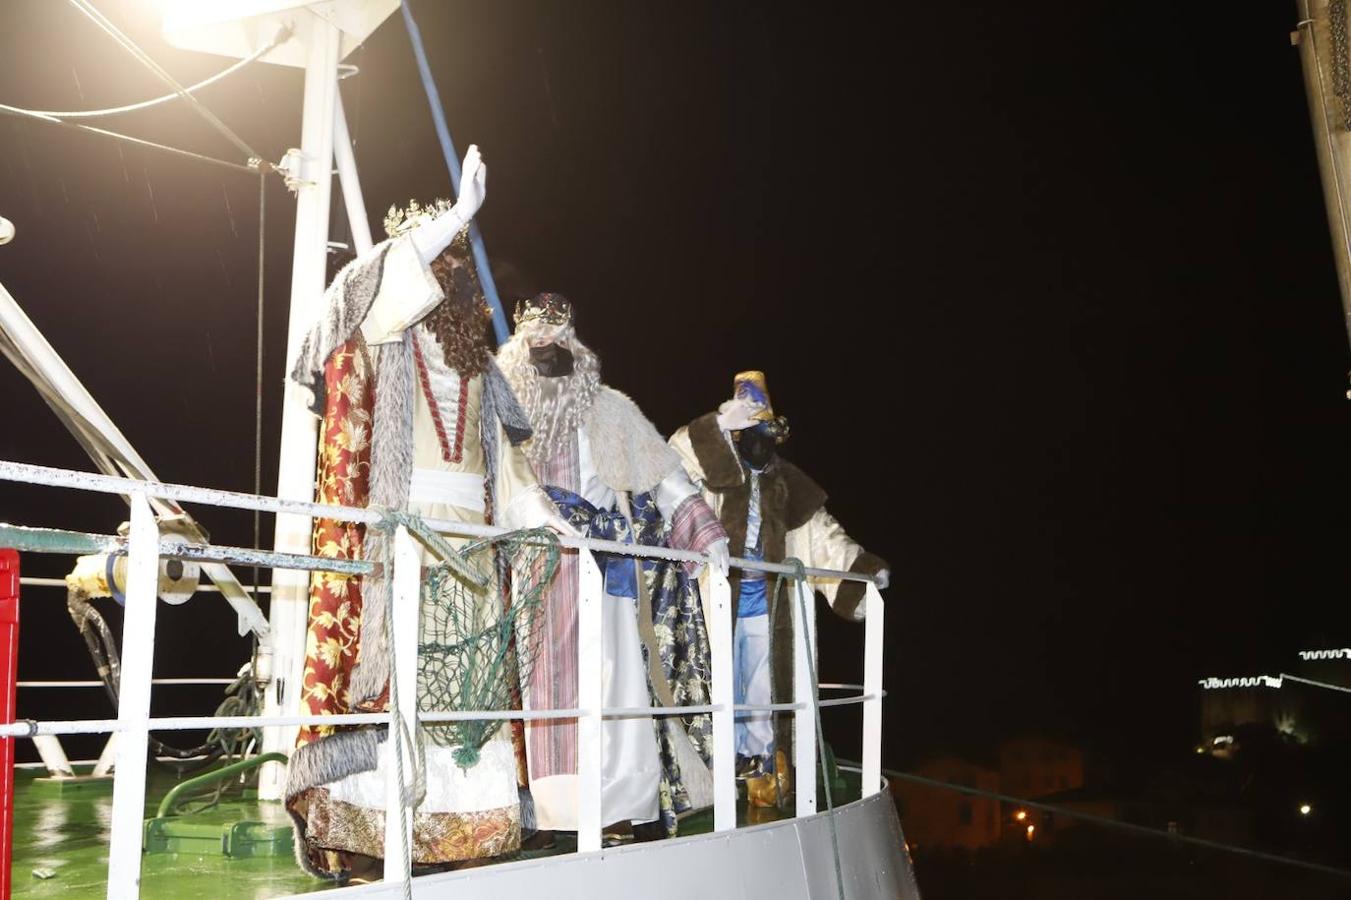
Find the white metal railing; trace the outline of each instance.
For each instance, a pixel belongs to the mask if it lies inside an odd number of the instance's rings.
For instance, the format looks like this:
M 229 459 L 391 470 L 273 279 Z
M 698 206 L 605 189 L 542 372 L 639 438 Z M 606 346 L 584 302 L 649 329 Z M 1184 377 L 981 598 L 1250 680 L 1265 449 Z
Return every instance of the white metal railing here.
M 862 704 L 862 783 L 864 797 L 881 790 L 881 734 L 884 603 L 871 578 L 853 573 L 735 559 L 732 567 L 808 577 L 795 584 L 806 603 L 794 602 L 795 652 L 794 701 L 763 705 L 733 704 L 731 597 L 727 578 L 710 571 L 711 704 L 670 707 L 605 708 L 602 701 L 601 601 L 604 595 L 603 578 L 592 551 L 683 561 L 707 561 L 701 553 L 567 536 L 559 542 L 578 551 L 580 567 L 578 707 L 564 710 L 490 710 L 417 712 L 415 700 L 385 713 L 335 715 L 150 717 L 158 557 L 209 558 L 305 571 L 360 570 L 368 565 L 313 556 L 194 544 L 160 537 L 150 498 L 381 525 L 386 519 L 380 510 L 281 500 L 271 497 L 131 479 L 0 461 L 0 479 L 130 496 L 132 524 L 127 539 L 103 535 L 84 536 L 128 552 L 121 683 L 117 719 L 26 721 L 0 726 L 0 738 L 86 733 L 118 733 L 109 859 L 108 897 L 134 897 L 138 890 L 149 730 L 219 728 L 383 724 L 399 714 L 410 734 L 416 721 L 431 723 L 462 720 L 576 718 L 578 722 L 578 851 L 595 851 L 601 847 L 601 722 L 611 716 L 711 713 L 713 729 L 714 829 L 723 832 L 736 828 L 736 792 L 734 774 L 734 713 L 744 711 L 791 710 L 795 717 L 795 765 L 800 781 L 814 785 L 818 761 L 815 715 L 817 707 Z M 858 695 L 818 701 L 808 659 L 815 654 L 816 616 L 811 580 L 821 578 L 866 582 L 864 684 L 819 687 L 862 691 Z M 416 697 L 420 554 L 414 538 L 400 525 L 394 535 L 391 680 L 401 698 Z M 394 883 L 409 877 L 403 861 L 412 822 L 401 814 L 402 801 L 391 765 L 385 840 L 386 878 Z M 436 531 L 458 536 L 485 537 L 505 533 L 506 529 L 430 518 L 426 523 Z M 796 791 L 798 816 L 817 813 L 815 789 Z M 27 687 L 55 686 L 48 682 L 29 682 Z

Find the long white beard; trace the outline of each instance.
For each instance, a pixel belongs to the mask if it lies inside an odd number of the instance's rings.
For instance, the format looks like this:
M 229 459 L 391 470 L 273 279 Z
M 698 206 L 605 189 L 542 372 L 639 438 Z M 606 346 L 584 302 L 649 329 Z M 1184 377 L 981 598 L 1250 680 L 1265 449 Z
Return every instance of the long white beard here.
M 580 426 L 601 387 L 599 360 L 593 352 L 579 341 L 570 327 L 556 341 L 573 354 L 573 372 L 568 376 L 542 378 L 531 361 L 526 337 L 529 325 L 511 337 L 498 351 L 497 359 L 500 367 L 530 419 L 533 435 L 523 448 L 530 462 L 537 467 L 554 456 Z

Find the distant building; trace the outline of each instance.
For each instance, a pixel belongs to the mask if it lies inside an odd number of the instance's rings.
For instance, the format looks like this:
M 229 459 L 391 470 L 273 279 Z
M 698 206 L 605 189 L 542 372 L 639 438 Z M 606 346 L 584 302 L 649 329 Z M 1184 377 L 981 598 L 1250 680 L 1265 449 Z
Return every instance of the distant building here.
M 1049 841 L 1057 827 L 1072 827 L 1066 816 L 1063 823 L 1047 813 L 1014 803 L 1006 804 L 992 798 L 974 796 L 900 780 L 893 786 L 901 807 L 904 829 L 913 847 L 976 850 L 1002 842 Z M 938 781 L 1031 800 L 1056 795 L 1068 801 L 1068 808 L 1116 819 L 1119 813 L 1116 804 L 1103 798 L 1085 796 L 1085 758 L 1080 748 L 1050 739 L 1029 737 L 1005 741 L 996 749 L 996 767 L 983 766 L 954 756 L 933 759 L 913 772 Z
M 971 850 L 992 846 L 1000 840 L 1002 825 L 1001 803 L 995 799 L 969 795 L 906 781 L 899 781 L 892 785 L 900 806 L 906 837 L 913 848 L 960 848 Z M 1000 773 L 955 757 L 942 757 L 915 768 L 914 773 L 936 780 L 997 793 L 1000 789 Z

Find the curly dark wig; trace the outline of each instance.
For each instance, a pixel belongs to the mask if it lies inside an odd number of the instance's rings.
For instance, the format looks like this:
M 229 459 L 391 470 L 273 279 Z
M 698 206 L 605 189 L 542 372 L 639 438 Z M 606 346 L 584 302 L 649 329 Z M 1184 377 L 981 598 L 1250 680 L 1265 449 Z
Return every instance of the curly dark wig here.
M 433 333 L 443 349 L 447 364 L 466 378 L 481 374 L 494 352 L 487 337 L 491 314 L 483 295 L 473 262 L 466 227 L 431 264 L 431 269 L 446 297 L 425 319 L 424 323 Z

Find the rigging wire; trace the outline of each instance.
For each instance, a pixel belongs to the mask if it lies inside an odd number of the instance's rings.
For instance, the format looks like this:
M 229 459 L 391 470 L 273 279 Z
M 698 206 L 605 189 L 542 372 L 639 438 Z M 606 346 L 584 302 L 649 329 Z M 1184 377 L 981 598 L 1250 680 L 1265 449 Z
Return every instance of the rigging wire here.
M 201 102 L 189 92 L 148 54 L 95 8 L 89 0 L 68 0 L 72 5 L 89 18 L 153 74 L 173 89 L 176 94 L 184 99 L 214 128 L 250 159 L 262 159 L 261 155 L 233 131 Z
M 77 111 L 23 110 L 30 114 L 65 120 L 100 118 L 126 114 L 151 108 L 182 97 L 179 93 L 175 92 L 136 103 L 111 108 Z M 284 25 L 269 44 L 217 73 L 184 89 L 186 93 L 191 94 L 217 83 L 260 59 L 291 38 L 293 32 L 290 25 Z
M 1281 673 L 1279 677 L 1284 680 L 1292 681 L 1319 688 L 1345 693 L 1351 693 L 1351 688 L 1345 686 L 1304 678 L 1286 673 Z
M 883 770 L 886 777 L 968 795 L 981 797 L 1045 812 L 1143 836 L 1163 838 L 1175 843 L 1185 844 L 1307 870 L 1342 878 L 1351 878 L 1351 870 L 1343 869 L 1279 854 L 1262 851 L 1240 845 L 1226 843 L 1117 820 L 1063 806 L 1031 800 L 984 789 L 952 783 L 920 775 L 892 770 Z
M 43 114 L 0 103 L 0 114 L 82 131 L 111 138 L 146 148 L 153 149 L 240 172 L 253 173 L 260 170 L 269 171 L 275 170 L 271 163 L 258 159 L 256 165 L 247 165 L 229 161 L 137 137 L 97 127 L 51 117 Z

